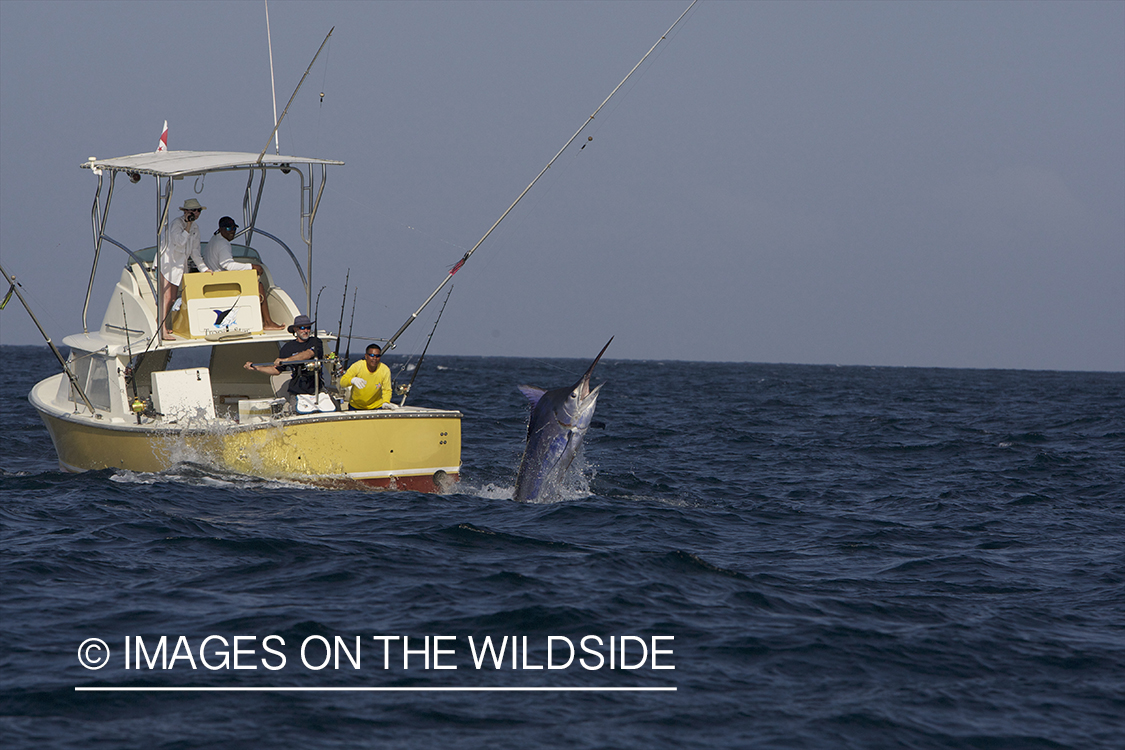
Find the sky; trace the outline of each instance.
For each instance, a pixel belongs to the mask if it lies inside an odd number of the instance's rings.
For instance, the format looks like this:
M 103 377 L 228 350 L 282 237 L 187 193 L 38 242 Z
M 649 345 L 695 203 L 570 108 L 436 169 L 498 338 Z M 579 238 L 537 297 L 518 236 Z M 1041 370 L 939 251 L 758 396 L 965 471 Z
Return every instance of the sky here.
M 461 270 L 429 351 L 438 354 L 592 358 L 612 335 L 611 359 L 1125 371 L 1125 2 L 720 2 L 701 0 Z M 279 111 L 331 27 L 336 29 L 279 129 L 282 153 L 342 160 L 330 173 L 316 221 L 313 295 L 322 287 L 320 327 L 337 329 L 345 272 L 356 294 L 354 335 L 387 338 L 407 319 L 683 11 L 689 2 L 273 2 L 268 3 Z M 80 162 L 153 150 L 166 119 L 171 149 L 261 152 L 273 125 L 264 2 L 0 2 L 0 260 L 17 277 L 52 339 L 79 331 L 93 253 L 90 213 L 96 180 Z M 118 184 L 107 233 L 134 249 L 154 244 L 155 182 L 149 177 L 136 186 Z M 205 236 L 224 214 L 241 217 L 240 180 L 217 176 L 177 184 L 176 198 L 200 198 Z M 281 180 L 269 182 L 261 227 L 298 249 L 297 189 Z M 96 328 L 126 256 L 111 246 L 103 251 L 88 315 Z M 7 346 L 42 343 L 30 319 L 14 299 L 0 315 L 0 341 Z M 295 301 L 304 297 L 290 262 L 276 246 L 262 246 L 266 259 Z M 400 353 L 418 352 L 430 331 L 444 292 L 401 340 Z

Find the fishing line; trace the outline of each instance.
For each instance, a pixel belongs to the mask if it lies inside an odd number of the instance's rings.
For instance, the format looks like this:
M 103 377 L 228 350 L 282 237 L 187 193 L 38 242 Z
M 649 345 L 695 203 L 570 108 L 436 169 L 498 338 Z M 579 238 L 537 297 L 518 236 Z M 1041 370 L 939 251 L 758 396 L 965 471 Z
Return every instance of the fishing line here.
M 574 376 L 582 373 L 585 370 L 570 370 L 547 360 L 530 357 L 525 357 L 522 359 L 526 359 L 546 367 L 560 371 L 569 375 Z
M 13 275 L 13 279 L 15 279 L 20 290 L 25 298 L 34 304 L 40 316 L 48 319 L 54 326 L 58 330 L 66 330 L 65 325 L 58 320 L 51 312 L 52 306 L 45 304 L 35 296 L 23 282 L 23 277 L 18 278 Z
M 389 339 L 385 336 L 354 335 L 354 327 L 350 334 L 350 339 L 359 342 L 376 343 L 382 345 Z M 388 316 L 391 314 L 391 309 L 388 303 L 384 301 L 380 294 L 377 301 L 376 312 L 383 315 Z M 363 318 L 373 319 L 376 315 L 369 315 L 361 309 L 361 326 Z M 369 299 L 365 296 L 365 302 Z M 417 344 L 414 350 L 417 351 Z
M 376 218 L 387 225 L 405 229 L 418 234 L 432 242 L 439 243 L 463 251 L 468 248 L 455 242 L 444 239 L 408 224 L 403 223 L 399 220 L 387 218 L 376 213 Z M 351 202 L 363 209 L 364 213 L 371 211 L 371 205 L 357 200 L 348 193 L 334 190 L 334 185 L 324 187 L 327 192 Z M 447 269 L 453 264 L 447 264 Z
M 421 341 L 409 338 L 411 342 L 410 347 L 396 347 L 396 356 L 403 356 L 407 358 L 407 361 L 417 353 L 421 347 Z M 388 341 L 388 337 L 384 336 L 378 337 L 353 335 L 352 339 L 357 341 L 384 344 Z M 389 311 L 389 307 L 385 305 L 383 307 Z M 436 317 L 440 319 L 440 311 Z M 401 353 L 397 350 L 402 349 Z
M 376 213 L 375 215 L 378 220 L 386 225 L 406 229 L 428 240 L 423 246 L 425 250 L 433 250 L 432 243 L 438 243 L 465 251 L 465 247 L 456 243 L 443 239 L 412 226 Z M 335 190 L 334 186 L 326 186 L 325 190 L 335 198 L 341 198 L 352 203 L 361 208 L 366 212 L 371 210 L 371 205 L 363 203 L 354 198 L 350 193 Z M 389 339 L 385 336 L 353 335 L 352 339 L 358 342 L 385 344 Z M 411 349 L 406 353 L 407 358 L 413 356 L 419 349 L 421 343 L 415 343 Z M 382 306 L 385 312 L 390 313 L 390 307 L 384 302 Z M 443 262 L 443 267 L 447 272 L 452 266 L 448 264 Z
M 595 110 L 544 167 L 476 243 L 453 267 L 421 305 L 403 324 L 388 342 L 388 348 L 393 348 L 395 342 L 437 295 L 452 279 L 454 274 L 459 271 L 475 252 L 514 209 L 527 194 L 586 128 L 590 121 L 596 118 L 598 114 L 614 96 L 656 48 L 694 6 L 698 0 L 693 0 L 689 6 L 625 76 Z
M 573 182 L 582 179 L 582 174 L 576 174 L 573 169 L 553 171 L 541 184 L 543 188 L 527 198 L 526 209 L 512 217 L 504 228 L 499 228 L 493 237 L 494 251 L 488 255 L 481 266 L 482 276 L 495 263 L 506 258 L 506 254 L 514 249 L 535 245 L 541 248 L 546 246 L 546 256 L 557 255 L 557 250 L 534 236 L 525 241 L 521 237 L 521 232 L 526 229 L 531 219 L 538 218 L 537 213 L 558 186 L 565 181 Z M 576 159 L 580 149 L 570 157 Z M 581 183 L 577 189 L 582 189 Z
M 587 141 L 570 156 L 576 160 L 582 153 L 583 149 L 594 141 L 594 136 L 598 135 L 601 129 L 628 97 L 647 73 L 656 63 L 666 50 L 663 46 L 654 58 L 641 70 L 636 78 L 631 80 L 630 85 L 623 91 L 619 100 L 613 103 L 603 118 L 592 123 Z M 566 170 L 564 174 L 558 175 L 545 185 L 545 189 L 531 200 L 527 210 L 514 219 L 513 231 L 508 233 L 510 237 L 518 238 L 518 233 L 535 214 L 558 185 L 564 180 L 583 180 L 583 175 L 575 176 L 574 170 Z M 494 240 L 499 246 L 490 254 L 482 267 L 482 271 L 488 270 L 497 258 L 503 258 L 510 249 L 503 244 L 504 238 L 500 236 Z M 587 178 L 577 186 L 581 190 L 590 185 L 589 180 Z M 669 41 L 680 32 L 678 28 L 673 34 L 664 38 Z M 554 254 L 554 250 L 548 247 L 547 254 Z
M 571 186 L 577 191 L 587 191 L 591 186 L 589 171 L 579 171 L 573 167 L 557 171 L 542 183 L 542 189 L 535 194 L 525 199 L 527 203 L 526 210 L 510 218 L 510 225 L 504 229 L 498 229 L 493 238 L 494 251 L 487 256 L 481 267 L 482 273 L 487 271 L 496 262 L 506 259 L 506 254 L 516 248 L 535 245 L 542 249 L 547 257 L 559 255 L 559 250 L 549 244 L 547 239 L 541 240 L 534 235 L 525 241 L 521 235 L 533 218 L 546 219 L 556 215 L 562 217 L 562 207 L 557 214 L 538 217 L 538 213 L 556 188 L 564 190 Z M 582 152 L 580 148 L 570 154 L 570 159 L 577 159 Z M 597 133 L 604 121 L 595 126 L 593 132 Z
M 602 122 L 597 123 L 592 130 L 592 135 L 597 135 L 603 125 L 610 119 L 608 115 L 613 115 L 644 77 L 655 65 L 658 60 L 671 45 L 669 44 L 660 48 L 653 59 L 640 71 L 636 79 L 632 81 L 628 88 L 623 91 L 621 99 L 613 105 Z M 683 29 L 677 22 L 676 26 L 661 39 L 670 43 Z M 692 12 L 693 2 L 683 17 L 685 20 L 689 19 Z M 580 148 L 577 153 L 582 153 Z M 591 135 L 590 141 L 594 140 Z

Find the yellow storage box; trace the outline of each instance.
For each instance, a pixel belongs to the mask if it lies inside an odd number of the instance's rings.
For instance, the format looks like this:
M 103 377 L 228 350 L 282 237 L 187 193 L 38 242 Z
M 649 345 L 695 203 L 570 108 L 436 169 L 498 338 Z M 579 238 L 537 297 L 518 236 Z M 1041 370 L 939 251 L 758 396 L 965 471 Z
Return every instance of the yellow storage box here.
M 183 276 L 180 308 L 173 319 L 173 332 L 187 338 L 219 339 L 260 333 L 263 329 L 258 291 L 258 277 L 254 270 L 188 273 Z

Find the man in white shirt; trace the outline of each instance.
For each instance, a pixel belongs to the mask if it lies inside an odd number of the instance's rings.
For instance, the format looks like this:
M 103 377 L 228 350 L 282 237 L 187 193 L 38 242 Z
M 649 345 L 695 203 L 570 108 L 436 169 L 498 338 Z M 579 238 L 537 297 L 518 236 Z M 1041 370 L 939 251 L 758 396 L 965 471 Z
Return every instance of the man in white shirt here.
M 203 252 L 202 263 L 196 262 L 201 271 L 210 271 L 255 270 L 259 277 L 259 295 L 261 306 L 261 314 L 264 330 L 281 330 L 282 326 L 275 323 L 271 318 L 262 279 L 263 269 L 261 265 L 236 261 L 232 258 L 231 241 L 235 237 L 238 226 L 230 216 L 224 216 L 219 221 L 219 227 Z
M 190 198 L 182 205 L 183 216 L 173 219 L 160 239 L 159 256 L 159 266 L 162 278 L 161 307 L 161 339 L 171 341 L 174 337 L 171 330 L 171 309 L 181 282 L 186 262 L 189 256 L 198 266 L 202 261 L 200 250 L 200 233 L 196 222 L 205 208 L 195 198 Z

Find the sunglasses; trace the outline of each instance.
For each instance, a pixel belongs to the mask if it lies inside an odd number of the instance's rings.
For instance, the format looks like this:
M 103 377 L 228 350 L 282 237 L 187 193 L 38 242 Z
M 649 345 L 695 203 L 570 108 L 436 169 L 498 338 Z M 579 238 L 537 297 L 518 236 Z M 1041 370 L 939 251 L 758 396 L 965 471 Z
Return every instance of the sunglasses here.
M 379 354 L 367 354 L 366 357 L 371 358 L 379 358 L 382 356 Z
M 295 329 L 298 330 L 311 330 L 311 326 L 306 325 L 304 326 L 296 326 Z

